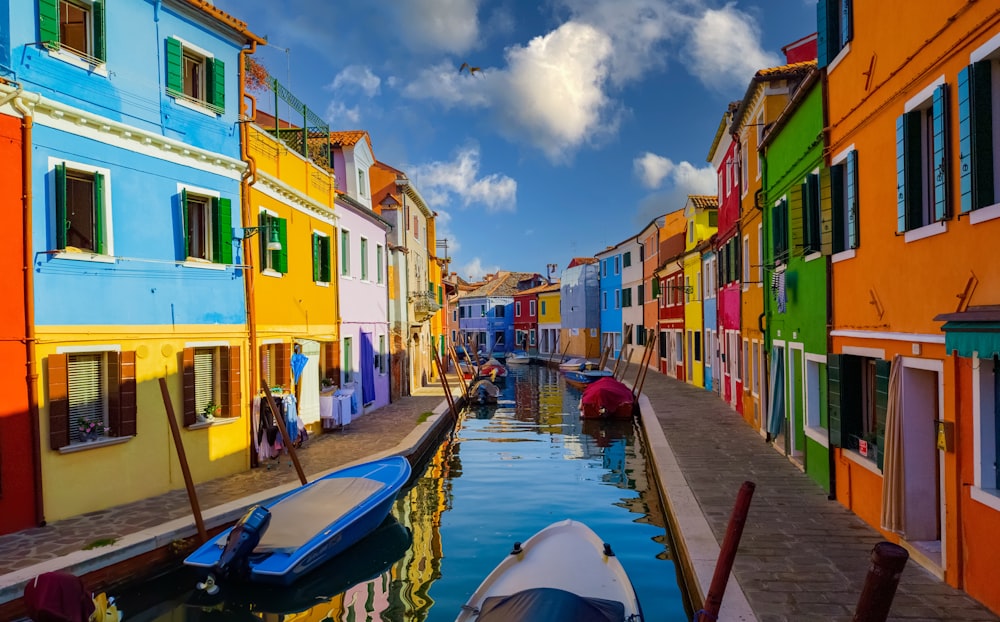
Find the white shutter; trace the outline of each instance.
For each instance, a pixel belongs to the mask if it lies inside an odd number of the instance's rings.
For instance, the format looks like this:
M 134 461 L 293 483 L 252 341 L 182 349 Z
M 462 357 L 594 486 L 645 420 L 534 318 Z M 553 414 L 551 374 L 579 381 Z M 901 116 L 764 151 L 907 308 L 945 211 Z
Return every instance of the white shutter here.
M 194 355 L 195 397 L 195 414 L 204 414 L 206 407 L 210 402 L 214 402 L 214 349 L 196 349 Z
M 104 384 L 103 373 L 104 354 L 73 354 L 68 357 L 69 396 L 68 403 L 70 434 L 72 441 L 80 441 L 79 424 L 81 420 L 96 421 L 105 424 L 105 407 L 103 391 Z

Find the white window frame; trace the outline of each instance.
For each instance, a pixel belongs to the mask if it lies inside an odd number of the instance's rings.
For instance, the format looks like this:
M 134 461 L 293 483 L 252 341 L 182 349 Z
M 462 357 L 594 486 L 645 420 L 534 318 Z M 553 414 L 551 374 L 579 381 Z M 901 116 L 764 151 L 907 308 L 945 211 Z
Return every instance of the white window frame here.
M 1000 458 L 996 454 L 995 440 L 996 436 L 996 422 L 993 414 L 995 407 L 993 382 L 999 381 L 994 374 L 994 363 L 992 357 L 980 358 L 977 351 L 972 356 L 973 440 L 974 482 L 971 490 L 972 499 L 995 510 L 1000 512 L 1000 483 L 994 473 L 990 473 L 993 463 Z
M 215 55 L 209 51 L 186 40 L 176 35 L 169 35 L 181 44 L 181 71 L 183 77 L 183 65 L 185 52 L 190 52 L 202 58 L 202 64 L 205 69 L 204 83 L 205 99 L 197 99 L 184 94 L 174 95 L 172 90 L 167 96 L 174 100 L 176 104 L 185 108 L 216 118 L 220 113 L 213 109 L 208 101 L 208 91 L 212 88 L 207 79 L 207 65 L 215 60 Z
M 750 286 L 750 254 L 749 235 L 743 236 L 742 253 L 743 257 L 742 258 L 742 290 L 747 291 Z
M 535 317 L 536 315 L 537 308 L 536 301 L 534 300 L 529 300 L 529 317 Z
M 105 235 L 104 246 L 105 254 L 99 254 L 89 251 L 78 252 L 61 250 L 53 254 L 56 259 L 66 259 L 92 261 L 103 263 L 114 263 L 114 241 L 112 213 L 112 181 L 110 169 L 63 159 L 59 158 L 49 157 L 47 162 L 49 183 L 49 195 L 52 199 L 49 209 L 52 220 L 55 223 L 55 203 L 56 189 L 55 168 L 58 163 L 64 165 L 68 171 L 72 170 L 76 172 L 103 176 L 103 193 L 104 205 L 100 206 L 103 212 Z M 56 246 L 54 236 L 51 240 L 52 248 Z
M 260 258 L 261 266 L 261 275 L 277 278 L 282 278 L 283 274 L 269 265 L 265 268 L 266 262 L 270 260 L 270 253 L 266 253 L 267 261 L 263 256 Z M 273 210 L 261 206 L 258 211 L 258 214 L 266 214 L 271 217 L 276 218 L 280 218 L 279 214 Z M 261 233 L 265 235 L 267 233 Z

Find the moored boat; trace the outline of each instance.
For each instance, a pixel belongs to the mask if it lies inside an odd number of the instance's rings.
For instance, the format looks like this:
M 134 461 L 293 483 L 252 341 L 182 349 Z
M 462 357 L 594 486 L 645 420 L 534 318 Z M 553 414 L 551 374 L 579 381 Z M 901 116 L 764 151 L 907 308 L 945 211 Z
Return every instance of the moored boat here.
M 609 544 L 605 543 L 584 523 L 568 519 L 553 524 L 536 533 L 523 543 L 515 543 L 512 551 L 486 578 L 463 606 L 456 622 L 510 622 L 544 620 L 552 622 L 642 622 L 642 612 L 637 596 L 628 575 Z
M 580 408 L 582 418 L 629 418 L 633 416 L 635 398 L 630 388 L 612 377 L 608 376 L 597 380 L 586 387 L 581 399 Z
M 469 390 L 470 399 L 479 404 L 496 404 L 498 400 L 501 391 L 494 383 L 487 379 L 477 380 Z
M 494 383 L 502 382 L 506 379 L 508 372 L 505 366 L 495 358 L 490 358 L 479 367 L 478 379 L 488 379 Z
M 531 356 L 529 356 L 527 352 L 519 350 L 513 352 L 508 355 L 505 361 L 507 365 L 516 364 L 530 364 L 531 360 Z
M 600 379 L 612 376 L 612 371 L 595 369 L 589 370 L 582 370 L 564 371 L 563 374 L 567 382 L 573 386 L 583 389 Z
M 563 371 L 572 370 L 576 371 L 586 369 L 588 362 L 585 358 L 574 357 L 559 363 L 558 368 Z
M 219 578 L 288 585 L 357 542 L 381 524 L 388 514 L 396 497 L 409 478 L 411 471 L 409 462 L 403 457 L 395 456 L 345 468 L 297 488 L 263 506 L 253 506 L 236 524 L 205 543 L 184 560 L 185 565 L 205 568 Z

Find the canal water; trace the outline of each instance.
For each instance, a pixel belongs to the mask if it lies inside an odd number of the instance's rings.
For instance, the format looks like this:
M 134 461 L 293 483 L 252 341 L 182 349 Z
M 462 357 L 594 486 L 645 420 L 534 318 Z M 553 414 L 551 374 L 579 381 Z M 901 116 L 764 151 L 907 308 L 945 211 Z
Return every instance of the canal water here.
M 612 547 L 633 581 L 647 622 L 691 620 L 691 614 L 673 557 L 661 501 L 647 464 L 646 449 L 632 421 L 581 421 L 578 411 L 580 392 L 566 385 L 556 370 L 538 366 L 512 366 L 498 405 L 468 408 L 438 447 L 417 466 L 412 482 L 396 502 L 391 517 L 371 536 L 289 588 L 228 589 L 224 598 L 191 589 L 200 577 L 186 568 L 119 593 L 119 603 L 129 621 L 181 622 L 208 620 L 239 620 L 341 622 L 394 621 L 453 621 L 461 607 L 486 575 L 506 556 L 515 541 L 523 541 L 547 525 L 568 518 L 584 522 Z

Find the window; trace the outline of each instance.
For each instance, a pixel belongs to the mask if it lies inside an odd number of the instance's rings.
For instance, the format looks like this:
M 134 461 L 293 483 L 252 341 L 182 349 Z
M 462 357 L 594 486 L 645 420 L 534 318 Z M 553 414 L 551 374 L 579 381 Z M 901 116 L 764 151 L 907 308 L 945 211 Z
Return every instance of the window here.
M 979 433 L 979 443 L 975 450 L 977 480 L 975 484 L 978 489 L 988 491 L 994 496 L 1000 495 L 1000 358 L 994 356 L 990 358 L 976 358 L 973 362 L 973 369 L 977 369 L 979 393 L 974 396 L 974 402 L 979 404 L 974 416 L 975 426 Z
M 40 41 L 51 48 L 70 51 L 86 58 L 95 60 L 102 64 L 106 59 L 104 5 L 103 0 L 38 0 Z
M 364 171 L 360 170 L 358 172 L 358 195 L 361 197 L 366 197 L 368 193 L 367 194 L 367 189 L 366 176 Z
M 820 67 L 824 67 L 833 61 L 841 50 L 845 48 L 853 37 L 852 10 L 853 0 L 820 0 L 817 12 L 817 29 L 818 62 Z
M 53 165 L 55 185 L 55 233 L 57 249 L 81 250 L 99 254 L 111 254 L 109 223 L 108 178 L 109 172 L 105 169 L 60 162 Z
M 888 399 L 888 384 L 891 365 L 890 361 L 845 354 L 828 354 L 827 359 L 829 402 L 828 414 L 831 445 L 854 451 L 861 451 L 863 440 L 868 458 L 874 461 L 882 468 L 885 428 Z
M 819 177 L 818 173 L 810 173 L 801 185 L 802 201 L 802 238 L 803 252 L 807 254 L 821 251 L 820 226 L 820 198 Z
M 772 214 L 771 218 L 773 230 L 773 256 L 775 264 L 786 262 L 788 258 L 788 213 L 787 198 L 782 198 L 772 208 Z
M 494 307 L 494 317 L 500 318 L 501 317 L 505 317 L 505 305 L 498 305 Z
M 754 395 L 758 395 L 759 371 L 759 361 L 760 343 L 755 340 L 752 343 L 752 355 L 750 372 L 751 380 L 751 390 Z
M 262 210 L 258 216 L 258 225 L 261 229 L 258 235 L 259 243 L 259 253 L 261 258 L 260 267 L 261 271 L 270 270 L 284 275 L 288 272 L 287 259 L 288 246 L 287 239 L 287 222 L 285 218 L 280 218 L 276 215 Z M 267 245 L 275 234 L 281 247 L 279 250 L 268 250 Z M 276 235 L 272 230 L 276 230 Z
M 939 84 L 933 90 L 933 94 L 922 101 L 907 102 L 907 111 L 897 119 L 896 143 L 897 151 L 897 232 L 904 232 L 913 230 L 937 221 L 946 220 L 950 215 L 948 200 L 947 115 L 947 84 Z
M 603 290 L 602 295 L 602 307 L 600 307 L 604 310 L 608 310 L 608 292 Z
M 516 300 L 515 305 L 515 317 L 521 318 L 521 302 Z
M 606 259 L 601 261 L 601 268 L 602 272 L 601 276 L 606 278 L 607 274 L 607 268 L 608 260 Z
M 546 301 L 542 300 L 540 304 L 541 306 L 541 315 L 543 315 L 543 316 L 547 313 L 546 308 Z M 606 309 L 606 304 L 605 307 Z
M 360 240 L 360 250 L 361 272 L 361 280 L 368 280 L 368 240 L 363 237 Z
M 239 417 L 241 408 L 240 403 L 240 346 L 219 345 L 212 346 L 186 347 L 182 354 L 182 374 L 184 393 L 184 425 L 188 426 L 201 422 L 209 421 L 216 417 Z
M 381 375 L 385 375 L 388 370 L 388 357 L 386 347 L 386 335 L 379 335 L 379 353 L 377 363 L 378 370 Z M 454 340 L 456 332 L 452 331 L 452 339 Z
M 857 151 L 852 149 L 846 153 L 842 159 L 830 167 L 833 235 L 833 252 L 836 253 L 859 247 L 858 190 L 858 180 Z
M 625 252 L 623 256 L 623 266 L 626 267 L 630 267 L 631 265 L 631 252 Z
M 291 378 L 290 362 L 292 352 L 290 343 L 269 343 L 260 346 L 260 367 L 261 373 L 269 387 L 281 387 L 290 388 Z M 252 382 L 250 386 L 256 386 L 256 382 Z
M 621 303 L 623 308 L 632 306 L 632 292 L 631 288 L 625 288 L 621 290 Z
M 615 309 L 617 309 L 621 308 L 622 304 L 621 295 L 621 290 L 617 289 L 615 291 Z
M 640 283 L 637 287 L 637 304 L 641 306 L 644 302 L 645 285 Z
M 743 259 L 742 282 L 743 289 L 745 290 L 749 288 L 750 276 L 750 249 L 749 236 L 744 236 L 743 241 Z
M 204 195 L 181 188 L 180 199 L 184 232 L 184 257 L 197 259 L 222 264 L 231 264 L 233 260 L 232 231 L 232 212 L 230 199 Z
M 318 232 L 313 232 L 312 237 L 313 277 L 314 282 L 325 283 L 331 283 L 331 245 L 329 236 Z
M 415 239 L 419 239 L 419 221 L 417 216 L 413 216 L 413 234 L 415 238 Z
M 534 329 L 530 329 L 529 332 L 529 346 L 534 347 L 536 346 L 537 341 L 536 330 Z
M 168 95 L 204 106 L 217 113 L 222 113 L 225 109 L 225 71 L 224 62 L 215 58 L 210 54 L 175 37 L 168 37 L 166 41 L 166 87 Z
M 529 300 L 529 317 L 535 317 L 536 315 L 536 301 L 534 300 Z
M 762 170 L 759 147 L 763 141 L 763 136 L 765 128 L 765 121 L 763 111 L 758 116 L 756 122 L 756 141 L 755 145 L 756 167 L 756 172 L 755 177 L 758 181 L 761 178 Z
M 621 256 L 615 256 L 614 259 L 614 274 L 616 275 L 620 274 L 620 264 Z
M 452 322 L 456 322 L 458 319 L 458 311 L 456 308 L 452 313 Z
M 376 270 L 377 272 L 376 281 L 379 285 L 384 283 L 384 276 L 383 278 L 384 269 L 383 246 L 378 244 L 376 246 Z
M 134 436 L 136 432 L 136 395 L 135 352 L 90 351 L 52 354 L 48 355 L 49 439 L 51 449 L 56 450 L 83 441 L 82 428 L 88 423 L 95 424 L 97 436 L 116 437 Z
M 480 305 L 480 317 L 486 317 L 486 306 L 484 305 Z
M 460 306 L 459 309 L 459 317 L 461 318 L 465 318 L 466 316 L 466 307 L 464 306 Z
M 693 331 L 694 347 L 694 356 L 693 360 L 699 362 L 702 360 L 701 351 L 702 344 L 700 331 Z
M 992 50 L 988 56 L 981 59 L 973 58 L 974 62 L 961 70 L 958 76 L 958 96 L 960 171 L 960 212 L 965 213 L 995 204 L 1000 196 L 1000 175 L 996 174 L 997 161 L 1000 148 L 1000 50 Z
M 343 229 L 341 231 L 341 275 L 350 277 L 350 257 L 351 253 L 350 244 L 350 231 Z

